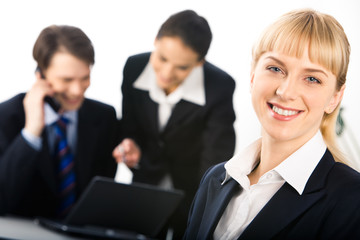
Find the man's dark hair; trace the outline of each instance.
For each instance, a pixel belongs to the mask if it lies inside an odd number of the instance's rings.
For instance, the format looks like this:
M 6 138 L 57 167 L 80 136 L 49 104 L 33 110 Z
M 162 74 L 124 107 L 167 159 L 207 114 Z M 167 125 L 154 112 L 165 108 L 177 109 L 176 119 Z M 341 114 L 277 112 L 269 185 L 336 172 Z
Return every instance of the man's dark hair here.
M 92 44 L 90 40 L 84 32 L 80 29 L 76 27 L 63 25 L 60 26 L 56 25 L 52 25 L 42 30 L 40 34 L 35 43 L 33 50 L 33 57 L 37 63 L 40 69 L 47 69 L 54 54 L 60 51 L 66 52 L 82 60 L 90 65 L 93 65 L 95 61 L 94 56 L 94 49 Z
M 165 36 L 172 37 L 178 37 L 182 40 L 185 45 L 189 47 L 199 55 L 199 60 L 204 59 L 207 53 L 211 43 L 212 35 L 210 27 L 206 19 L 198 15 L 195 11 L 191 10 L 185 10 L 172 15 L 161 25 L 156 38 L 159 39 Z

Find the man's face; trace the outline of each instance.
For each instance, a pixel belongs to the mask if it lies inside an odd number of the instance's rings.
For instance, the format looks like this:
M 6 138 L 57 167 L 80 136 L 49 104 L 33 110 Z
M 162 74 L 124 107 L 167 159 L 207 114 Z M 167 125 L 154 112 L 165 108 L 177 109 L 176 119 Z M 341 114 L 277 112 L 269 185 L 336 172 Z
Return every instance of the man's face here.
M 90 84 L 90 67 L 87 63 L 80 59 L 66 52 L 56 52 L 52 58 L 49 66 L 44 72 L 47 81 L 49 82 L 55 93 L 54 97 L 61 105 L 62 110 L 67 111 L 75 110 L 79 109 L 83 102 L 85 97 L 84 95 L 86 90 Z

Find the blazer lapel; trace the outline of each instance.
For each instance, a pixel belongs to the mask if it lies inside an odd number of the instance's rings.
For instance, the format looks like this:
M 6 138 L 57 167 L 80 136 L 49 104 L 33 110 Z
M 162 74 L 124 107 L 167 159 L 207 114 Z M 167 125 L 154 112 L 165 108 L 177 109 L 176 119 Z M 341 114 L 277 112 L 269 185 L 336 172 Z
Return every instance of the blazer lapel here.
M 304 212 L 312 206 L 325 195 L 325 190 L 324 188 L 326 177 L 328 173 L 334 164 L 334 161 L 330 153 L 327 151 L 311 176 L 302 195 L 298 195 L 300 194 L 286 182 L 268 203 L 259 213 L 245 230 L 239 239 L 269 239 L 273 237 Z
M 146 125 L 150 127 L 152 132 L 157 135 L 158 133 L 159 135 L 159 129 L 158 110 L 158 104 L 151 99 L 149 95 L 149 92 L 146 92 L 147 95 L 144 100 L 144 108 L 139 108 L 142 109 L 146 109 L 146 114 L 140 114 L 144 116 L 149 116 L 149 119 L 145 119 L 149 121 L 150 122 L 145 123 Z
M 77 133 L 76 153 L 74 157 L 76 172 L 78 173 L 76 177 L 77 185 L 82 189 L 86 188 L 87 182 L 91 175 L 91 171 L 95 154 L 93 152 L 96 148 L 95 146 L 99 129 L 99 121 L 101 116 L 93 116 L 89 117 L 89 112 L 84 101 L 84 107 L 79 110 Z
M 297 217 L 309 208 L 320 199 L 325 195 L 325 191 L 318 192 L 300 195 L 288 184 L 286 182 L 283 187 L 279 190 L 269 202 L 254 219 L 251 223 L 242 234 L 239 239 L 270 239 L 285 227 Z
M 54 194 L 57 192 L 57 187 L 56 189 L 57 181 L 55 171 L 55 161 L 51 153 L 50 152 L 48 144 L 48 138 L 46 130 L 44 130 L 42 134 L 42 141 L 43 149 L 40 154 L 40 161 L 39 165 L 40 171 L 49 186 L 51 190 Z
M 226 177 L 224 173 L 222 179 L 214 179 L 212 183 L 213 187 L 209 187 L 209 189 L 213 189 L 213 191 L 209 192 L 207 198 L 209 200 L 209 204 L 204 212 L 203 221 L 200 226 L 199 232 L 198 236 L 202 236 L 203 239 L 210 239 L 213 237 L 209 234 L 213 234 L 218 222 L 230 200 L 236 192 L 240 191 L 239 184 L 235 180 L 231 179 L 223 185 L 221 185 L 222 180 Z
M 165 128 L 165 132 L 168 129 L 175 129 L 177 128 L 173 126 L 175 126 L 180 122 L 184 121 L 184 119 L 188 119 L 191 114 L 191 113 L 195 113 L 199 108 L 199 106 L 195 104 L 182 100 L 180 100 L 176 105 L 171 115 Z

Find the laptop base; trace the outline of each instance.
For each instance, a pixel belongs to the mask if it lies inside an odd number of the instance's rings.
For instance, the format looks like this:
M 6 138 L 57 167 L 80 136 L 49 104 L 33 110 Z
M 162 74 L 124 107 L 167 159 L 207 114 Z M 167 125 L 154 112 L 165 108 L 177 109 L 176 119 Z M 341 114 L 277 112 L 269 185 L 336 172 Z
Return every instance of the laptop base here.
M 63 233 L 66 233 L 70 235 L 77 236 L 90 236 L 94 239 L 112 239 L 121 240 L 125 239 L 130 240 L 153 240 L 153 239 L 137 233 L 126 231 L 114 229 L 105 228 L 94 226 L 72 226 L 64 224 L 58 221 L 44 218 L 37 218 L 35 221 L 36 224 L 43 226 L 49 229 Z

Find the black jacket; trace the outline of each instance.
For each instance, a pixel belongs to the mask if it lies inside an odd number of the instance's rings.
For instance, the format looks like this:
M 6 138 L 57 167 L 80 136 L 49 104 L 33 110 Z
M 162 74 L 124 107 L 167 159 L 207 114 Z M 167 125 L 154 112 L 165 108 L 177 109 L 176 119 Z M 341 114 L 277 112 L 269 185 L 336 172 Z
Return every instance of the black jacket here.
M 167 124 L 161 133 L 158 127 L 158 104 L 151 99 L 148 91 L 133 88 L 133 84 L 149 62 L 150 52 L 129 57 L 124 68 L 122 88 L 123 99 L 122 116 L 122 131 L 125 137 L 133 138 L 140 146 L 142 153 L 139 169 L 134 171 L 134 181 L 156 184 L 161 180 L 166 173 L 170 174 L 175 188 L 185 190 L 186 195 L 184 208 L 181 210 L 185 216 L 185 225 L 188 211 L 202 175 L 210 166 L 231 158 L 235 147 L 235 136 L 234 127 L 235 115 L 233 107 L 233 95 L 235 87 L 235 83 L 231 76 L 208 62 L 203 64 L 206 104 L 202 106 L 183 100 L 179 101 L 175 106 Z
M 247 227 L 239 239 L 308 239 L 360 239 L 360 174 L 354 170 L 343 164 L 335 162 L 330 152 L 327 150 L 307 182 L 302 196 L 287 183 L 282 186 Z M 189 216 L 188 225 L 184 239 L 213 239 L 213 233 L 226 207 L 233 196 L 241 191 L 241 187 L 233 178 L 221 185 L 225 178 L 224 162 L 210 170 L 204 177 L 197 193 Z
M 0 214 L 6 214 L 10 213 L 30 217 L 37 216 L 54 217 L 56 200 L 56 177 L 55 173 L 56 165 L 51 157 L 48 148 L 47 133 L 45 128 L 42 135 L 42 147 L 41 151 L 37 151 L 32 148 L 21 135 L 21 131 L 25 124 L 25 116 L 22 102 L 25 94 L 20 94 L 0 104 Z M 108 105 L 86 98 L 78 112 L 77 147 L 74 158 L 76 178 L 77 194 L 79 196 L 92 178 L 97 175 L 101 175 L 110 177 L 114 177 L 116 169 L 115 161 L 112 157 L 112 151 L 117 143 L 117 120 L 114 108 Z

